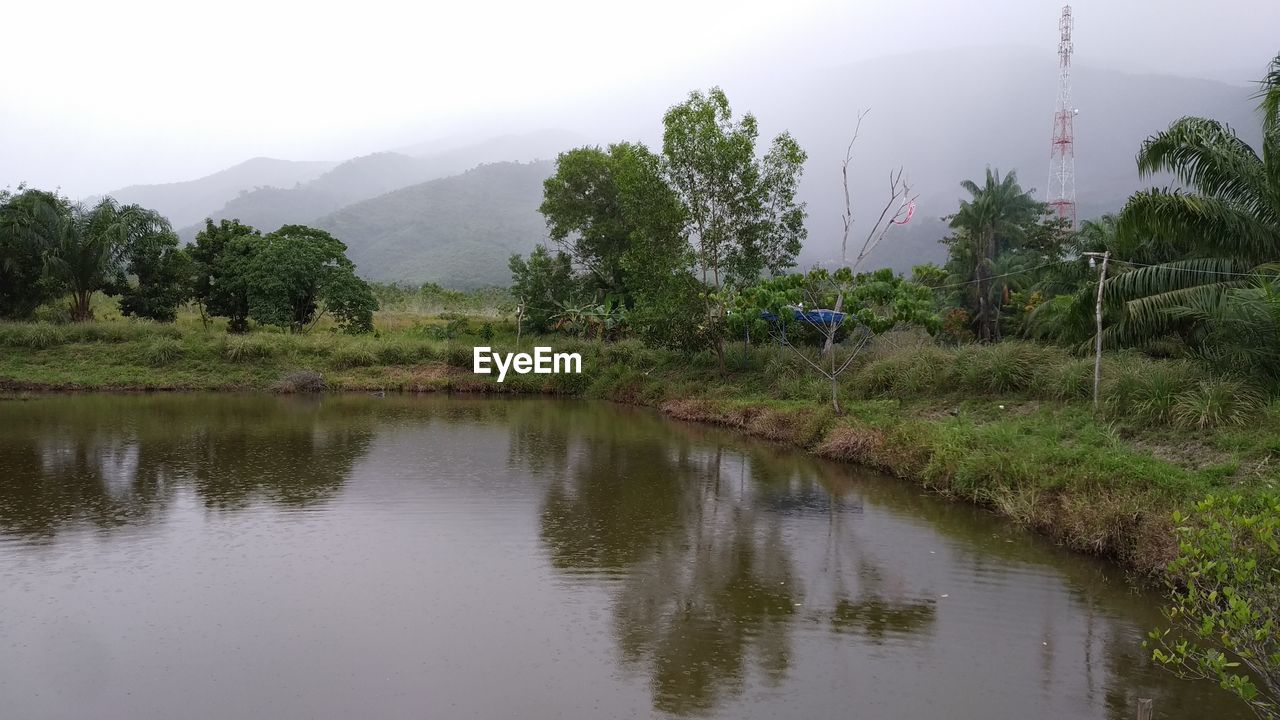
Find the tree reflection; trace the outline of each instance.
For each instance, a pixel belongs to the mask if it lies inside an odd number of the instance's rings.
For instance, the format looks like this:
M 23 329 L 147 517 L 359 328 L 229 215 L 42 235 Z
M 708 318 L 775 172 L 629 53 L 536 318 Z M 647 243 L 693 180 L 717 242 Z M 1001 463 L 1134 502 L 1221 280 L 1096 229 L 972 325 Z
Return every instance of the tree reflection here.
M 283 505 L 302 506 L 332 497 L 341 488 L 355 460 L 366 452 L 373 435 L 372 414 L 357 408 L 288 399 L 184 397 L 129 398 L 97 396 L 0 403 L 0 424 L 10 429 L 0 439 L 0 532 L 36 539 L 52 539 L 62 529 L 86 523 L 102 529 L 148 523 L 167 508 L 181 488 L 190 488 L 208 507 L 239 508 L 258 498 Z

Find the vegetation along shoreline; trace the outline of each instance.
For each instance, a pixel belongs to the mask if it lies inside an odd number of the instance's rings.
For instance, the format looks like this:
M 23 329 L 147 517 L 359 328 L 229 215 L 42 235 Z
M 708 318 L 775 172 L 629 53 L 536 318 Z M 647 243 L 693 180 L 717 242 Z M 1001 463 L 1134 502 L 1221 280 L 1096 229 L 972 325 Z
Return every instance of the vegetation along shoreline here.
M 751 436 L 791 445 L 823 457 L 872 467 L 945 496 L 976 503 L 1075 550 L 1109 558 L 1145 576 L 1158 575 L 1174 555 L 1173 512 L 1209 492 L 1274 486 L 1274 472 L 1268 461 L 1280 439 L 1272 407 L 1263 422 L 1241 426 L 1173 422 L 1161 430 L 1145 420 L 1143 403 L 1166 402 L 1158 393 L 1171 374 L 1196 372 L 1189 364 L 1125 355 L 1105 360 L 1106 413 L 1096 420 L 1089 405 L 1092 364 L 1059 349 L 1019 342 L 938 349 L 923 334 L 906 332 L 879 338 L 850 377 L 842 415 L 823 402 L 822 379 L 795 372 L 784 347 L 729 344 L 723 372 L 712 352 L 690 357 L 630 341 L 608 342 L 554 338 L 535 340 L 583 355 L 583 374 L 509 376 L 505 382 L 472 373 L 473 345 L 488 336 L 496 351 L 514 349 L 511 322 L 446 317 L 376 336 L 257 334 L 233 336 L 194 323 L 97 322 L 62 326 L 43 323 L 0 323 L 0 387 L 9 393 L 199 391 L 228 392 L 437 392 L 564 395 L 653 407 L 672 418 L 730 427 Z M 436 341 L 429 336 L 452 332 L 459 337 Z

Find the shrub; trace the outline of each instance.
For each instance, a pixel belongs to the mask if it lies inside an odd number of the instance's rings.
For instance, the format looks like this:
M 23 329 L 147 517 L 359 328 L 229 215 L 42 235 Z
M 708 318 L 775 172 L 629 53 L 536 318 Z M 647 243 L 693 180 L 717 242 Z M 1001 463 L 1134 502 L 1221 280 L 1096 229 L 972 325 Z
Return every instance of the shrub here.
M 470 334 L 471 330 L 470 324 L 467 318 L 463 317 L 458 317 L 454 319 L 449 320 L 445 329 L 445 334 L 447 338 L 451 339 Z
M 1176 395 L 1172 416 L 1177 423 L 1185 427 L 1208 428 L 1226 424 L 1239 425 L 1258 413 L 1265 406 L 1262 397 L 1252 389 L 1235 380 L 1203 380 L 1192 389 Z
M 1190 516 L 1175 515 L 1180 553 L 1168 568 L 1168 590 L 1170 602 L 1164 614 L 1174 629 L 1154 630 L 1148 638 L 1155 662 L 1185 677 L 1209 679 L 1242 699 L 1261 718 L 1280 718 L 1280 602 L 1280 521 L 1280 499 L 1266 498 L 1259 507 L 1250 507 L 1242 497 L 1218 498 L 1210 497 L 1196 505 Z
M 1042 374 L 1043 394 L 1050 399 L 1064 400 L 1090 398 L 1092 394 L 1094 369 L 1094 361 L 1090 359 L 1074 359 L 1063 362 L 1051 364 L 1045 368 Z
M 320 373 L 308 370 L 298 370 L 290 373 L 275 383 L 272 388 L 276 392 L 288 393 L 311 392 L 322 392 L 325 388 L 325 383 L 323 377 Z
M 1006 342 L 987 346 L 965 348 L 957 357 L 958 373 L 963 384 L 974 391 L 983 392 L 1006 393 L 1030 389 L 1036 379 L 1038 367 L 1046 358 L 1044 350 L 1019 342 Z
M 331 356 L 331 362 L 334 367 L 341 368 L 369 367 L 378 364 L 378 356 L 369 346 L 363 344 L 349 345 L 338 348 Z
M 141 350 L 139 359 L 145 364 L 155 367 L 161 367 L 172 363 L 183 355 L 183 346 L 174 338 L 162 337 L 154 340 L 149 343 Z
M 1104 363 L 1101 393 L 1105 412 L 1112 417 L 1124 418 L 1135 414 L 1139 395 L 1143 385 L 1143 375 L 1146 370 L 1145 363 L 1137 363 L 1130 361 Z
M 450 366 L 460 368 L 472 368 L 474 355 L 472 346 L 455 344 L 451 344 L 447 349 L 445 353 L 445 361 Z
M 224 339 L 222 350 L 223 358 L 233 362 L 240 362 L 271 357 L 275 354 L 279 338 L 274 337 L 250 336 L 232 336 Z
M 924 395 L 945 392 L 954 381 L 954 358 L 951 354 L 936 348 L 921 347 L 909 350 L 904 357 L 894 382 L 894 388 L 899 397 Z
M 892 394 L 896 386 L 898 375 L 901 369 L 899 361 L 892 357 L 873 360 L 859 370 L 854 377 L 854 386 L 858 392 L 867 397 L 883 396 Z
M 1149 421 L 1167 423 L 1173 421 L 1178 396 L 1200 381 L 1200 375 L 1191 364 L 1180 362 L 1152 363 L 1138 380 L 1133 398 L 1134 404 L 1133 410 L 1135 414 Z
M 4 326 L 4 331 L 0 336 L 5 344 L 31 349 L 43 349 L 60 345 L 67 341 L 66 334 L 61 327 L 42 323 L 34 324 L 14 324 Z

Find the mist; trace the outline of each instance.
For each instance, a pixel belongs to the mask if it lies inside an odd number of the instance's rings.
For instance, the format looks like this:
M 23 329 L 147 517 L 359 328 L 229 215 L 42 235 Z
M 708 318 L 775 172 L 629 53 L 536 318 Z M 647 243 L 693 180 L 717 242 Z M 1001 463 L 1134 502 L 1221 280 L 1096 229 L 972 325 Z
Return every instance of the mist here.
M 553 127 L 572 131 L 591 141 L 656 138 L 661 112 L 694 88 L 724 85 L 739 112 L 751 110 L 772 130 L 781 115 L 757 99 L 771 87 L 809 81 L 851 64 L 930 50 L 938 66 L 916 63 L 880 78 L 905 97 L 950 63 L 947 50 L 1013 47 L 1051 57 L 1056 41 L 1057 3 L 1005 0 L 974 5 L 914 0 L 892 3 L 670 1 L 625 5 L 584 2 L 403 5 L 375 0 L 355 8 L 301 3 L 228 2 L 197 7 L 156 2 L 24 4 L 6 10 L 8 71 L 0 80 L 0 184 L 57 187 L 76 198 L 137 184 L 190 180 L 253 157 L 333 161 L 429 141 L 445 150 L 496 135 Z M 1275 49 L 1274 28 L 1280 27 L 1280 4 L 1232 0 L 1210 4 L 1189 0 L 1162 2 L 1075 2 L 1077 64 L 1242 83 L 1255 79 Z M 1045 76 L 1041 96 L 1028 103 L 1048 116 L 1053 98 L 1053 76 Z M 859 104 L 861 87 L 834 83 L 825 91 Z M 974 66 L 965 81 L 978 89 L 1000 82 Z M 948 109 L 938 105 L 933 132 L 946 132 Z

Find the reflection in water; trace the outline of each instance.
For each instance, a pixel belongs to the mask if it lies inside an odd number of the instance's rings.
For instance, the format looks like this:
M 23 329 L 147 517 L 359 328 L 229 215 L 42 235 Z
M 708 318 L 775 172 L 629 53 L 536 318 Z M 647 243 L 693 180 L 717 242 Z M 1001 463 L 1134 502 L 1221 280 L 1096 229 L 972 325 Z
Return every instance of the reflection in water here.
M 1154 599 L 1132 592 L 1103 564 L 1065 554 L 969 507 L 943 503 L 893 481 L 641 411 L 602 404 L 445 398 L 89 396 L 0 403 L 0 645 L 0 695 L 19 717 L 115 717 L 250 717 L 270 711 L 279 717 L 649 717 L 653 715 L 729 717 L 997 717 L 1132 718 L 1139 697 L 1154 697 L 1161 718 L 1244 717 L 1219 690 L 1177 680 L 1150 667 L 1139 643 L 1156 620 Z
M 175 483 L 188 482 L 207 506 L 217 508 L 245 507 L 260 499 L 283 505 L 302 506 L 332 497 L 340 489 L 356 459 L 364 454 L 372 438 L 374 407 L 349 408 L 308 399 L 240 398 L 233 409 L 193 396 L 134 401 L 151 405 L 146 413 L 120 415 L 121 398 L 92 396 L 73 400 L 9 402 L 0 407 L 7 435 L 0 458 L 0 531 L 37 538 L 50 538 L 61 528 L 87 522 L 103 529 L 146 522 L 158 508 L 172 499 Z

